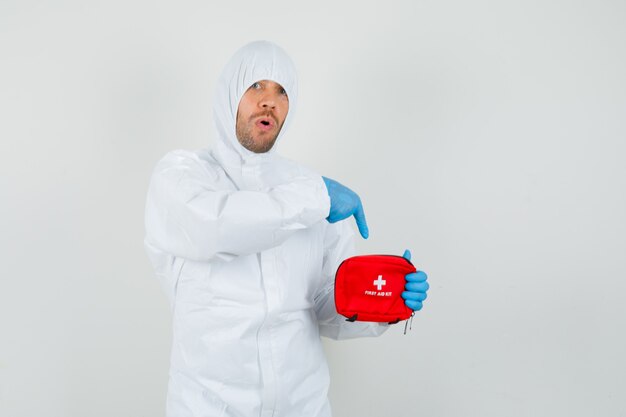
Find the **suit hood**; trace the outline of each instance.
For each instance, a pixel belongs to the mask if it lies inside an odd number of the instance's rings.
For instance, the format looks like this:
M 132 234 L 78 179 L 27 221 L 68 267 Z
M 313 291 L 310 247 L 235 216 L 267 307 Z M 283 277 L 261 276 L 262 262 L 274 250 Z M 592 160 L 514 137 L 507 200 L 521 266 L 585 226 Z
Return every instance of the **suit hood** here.
M 268 41 L 256 41 L 247 44 L 240 48 L 227 63 L 218 79 L 213 102 L 213 112 L 215 127 L 217 131 L 216 157 L 224 164 L 232 166 L 264 164 L 271 161 L 274 157 L 275 151 L 279 143 L 288 130 L 290 123 L 294 116 L 298 98 L 296 69 L 292 61 L 285 51 L 277 45 Z M 236 119 L 239 103 L 243 95 L 252 84 L 262 80 L 271 80 L 281 85 L 286 91 L 289 98 L 289 109 L 285 120 L 274 145 L 268 152 L 257 154 L 243 147 L 239 142 L 236 136 Z

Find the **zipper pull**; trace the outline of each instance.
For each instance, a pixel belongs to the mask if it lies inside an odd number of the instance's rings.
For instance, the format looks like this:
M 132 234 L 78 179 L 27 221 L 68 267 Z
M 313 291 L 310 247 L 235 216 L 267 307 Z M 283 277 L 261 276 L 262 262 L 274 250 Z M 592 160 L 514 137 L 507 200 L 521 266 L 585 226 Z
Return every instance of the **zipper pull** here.
M 409 330 L 412 330 L 412 324 L 413 318 L 415 314 L 415 311 L 413 311 L 410 317 L 410 327 L 409 324 L 409 319 L 406 320 L 405 323 L 404 335 L 406 335 L 407 330 L 407 326 L 409 326 Z

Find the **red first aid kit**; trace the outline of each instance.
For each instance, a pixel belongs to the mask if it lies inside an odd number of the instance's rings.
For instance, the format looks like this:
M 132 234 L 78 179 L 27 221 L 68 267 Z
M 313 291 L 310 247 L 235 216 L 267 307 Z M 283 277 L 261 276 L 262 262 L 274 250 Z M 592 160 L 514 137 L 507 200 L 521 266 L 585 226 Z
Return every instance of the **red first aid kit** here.
M 412 316 L 413 310 L 406 306 L 404 300 L 401 295 L 405 288 L 406 281 L 405 275 L 416 272 L 415 266 L 407 259 L 401 256 L 389 255 L 362 255 L 349 258 L 343 261 L 337 270 L 335 278 L 335 301 L 337 312 L 346 317 L 348 321 L 359 321 L 396 323 L 401 320 L 405 320 Z

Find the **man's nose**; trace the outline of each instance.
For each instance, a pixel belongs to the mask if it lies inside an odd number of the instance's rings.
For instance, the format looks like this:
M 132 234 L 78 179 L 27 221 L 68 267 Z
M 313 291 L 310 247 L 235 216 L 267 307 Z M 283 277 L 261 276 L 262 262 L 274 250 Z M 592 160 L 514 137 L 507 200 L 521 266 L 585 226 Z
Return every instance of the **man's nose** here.
M 265 109 L 274 109 L 276 106 L 276 99 L 271 94 L 267 94 L 263 96 L 259 102 L 259 106 Z

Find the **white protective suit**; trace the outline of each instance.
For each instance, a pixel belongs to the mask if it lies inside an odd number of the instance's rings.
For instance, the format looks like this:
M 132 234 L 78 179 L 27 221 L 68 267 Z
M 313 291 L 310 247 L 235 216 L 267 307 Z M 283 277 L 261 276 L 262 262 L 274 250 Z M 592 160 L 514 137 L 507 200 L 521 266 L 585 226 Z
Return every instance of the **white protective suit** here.
M 389 328 L 387 324 L 348 322 L 336 312 L 334 301 L 334 278 L 336 269 L 343 259 L 354 255 L 353 218 L 330 225 L 326 220 L 330 207 L 328 192 L 320 175 L 278 155 L 272 150 L 263 154 L 254 154 L 239 144 L 234 131 L 239 100 L 250 85 L 259 80 L 272 80 L 282 85 L 289 97 L 289 111 L 277 142 L 284 136 L 297 105 L 297 81 L 293 63 L 280 47 L 261 40 L 244 46 L 230 60 L 219 79 L 214 102 L 214 117 L 218 135 L 217 145 L 212 150 L 172 151 L 159 161 L 152 175 L 147 197 L 145 248 L 173 309 L 173 335 L 167 404 L 167 417 L 331 416 L 327 395 L 330 375 L 319 335 L 337 339 L 379 335 Z

